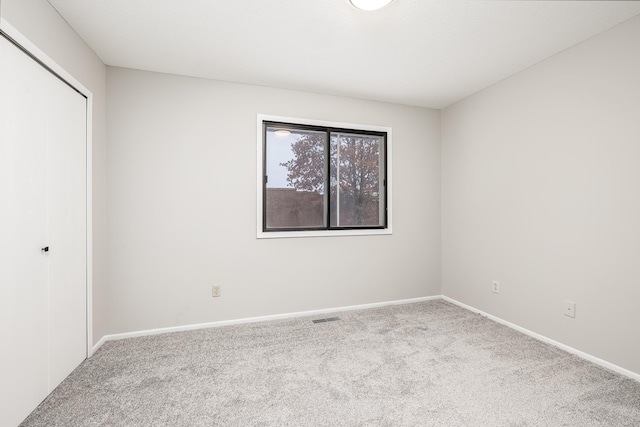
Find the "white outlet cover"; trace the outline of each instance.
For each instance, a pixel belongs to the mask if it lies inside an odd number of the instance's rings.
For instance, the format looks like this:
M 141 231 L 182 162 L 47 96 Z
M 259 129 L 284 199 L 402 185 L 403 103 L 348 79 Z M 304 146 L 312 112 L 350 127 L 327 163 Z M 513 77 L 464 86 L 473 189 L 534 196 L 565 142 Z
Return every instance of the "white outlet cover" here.
M 565 301 L 565 308 L 564 315 L 573 318 L 575 318 L 575 311 L 576 303 L 571 301 Z

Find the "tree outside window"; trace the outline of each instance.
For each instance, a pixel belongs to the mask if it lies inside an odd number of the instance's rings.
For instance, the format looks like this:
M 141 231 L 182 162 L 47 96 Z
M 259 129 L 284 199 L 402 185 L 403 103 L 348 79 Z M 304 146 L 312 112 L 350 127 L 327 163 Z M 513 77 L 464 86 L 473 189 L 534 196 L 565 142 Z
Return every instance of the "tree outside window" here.
M 366 132 L 355 130 L 310 127 L 265 122 L 265 147 L 264 230 L 371 228 L 384 228 L 386 224 L 386 185 L 385 150 L 386 134 L 382 132 Z

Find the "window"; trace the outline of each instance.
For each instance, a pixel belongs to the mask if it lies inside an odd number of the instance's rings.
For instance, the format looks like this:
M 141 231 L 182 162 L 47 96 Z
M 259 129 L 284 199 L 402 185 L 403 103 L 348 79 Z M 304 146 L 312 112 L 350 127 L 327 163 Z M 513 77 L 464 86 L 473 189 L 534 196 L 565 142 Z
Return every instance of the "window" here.
M 388 234 L 389 229 L 387 156 L 390 129 L 317 122 L 305 122 L 301 120 L 281 118 L 271 119 L 259 119 L 261 156 L 259 203 L 262 209 L 258 233 L 260 237 L 265 237 L 302 235 L 351 234 Z

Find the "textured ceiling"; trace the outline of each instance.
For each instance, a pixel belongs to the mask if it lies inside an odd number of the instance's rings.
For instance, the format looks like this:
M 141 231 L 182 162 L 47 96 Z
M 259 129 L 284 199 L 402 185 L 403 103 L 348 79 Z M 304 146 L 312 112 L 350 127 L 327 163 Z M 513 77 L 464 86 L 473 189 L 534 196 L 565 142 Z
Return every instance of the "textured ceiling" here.
M 267 86 L 436 108 L 442 108 L 601 32 L 640 13 L 640 1 L 519 1 L 395 0 L 381 11 L 369 12 L 357 10 L 345 0 L 48 0 L 107 65 Z

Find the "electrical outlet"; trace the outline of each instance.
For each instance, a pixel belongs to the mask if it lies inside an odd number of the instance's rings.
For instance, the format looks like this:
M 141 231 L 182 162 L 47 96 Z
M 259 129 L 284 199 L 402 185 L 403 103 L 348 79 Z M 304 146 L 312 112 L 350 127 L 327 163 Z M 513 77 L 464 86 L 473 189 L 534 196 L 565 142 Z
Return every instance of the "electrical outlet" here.
M 565 301 L 565 306 L 564 315 L 573 318 L 575 318 L 575 316 L 576 302 L 568 301 L 569 300 Z
M 212 288 L 212 297 L 220 297 L 221 295 L 221 286 L 217 285 L 213 285 Z
M 492 291 L 495 293 L 500 293 L 500 286 L 499 282 L 494 280 L 493 282 L 492 280 Z

